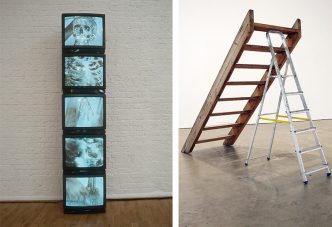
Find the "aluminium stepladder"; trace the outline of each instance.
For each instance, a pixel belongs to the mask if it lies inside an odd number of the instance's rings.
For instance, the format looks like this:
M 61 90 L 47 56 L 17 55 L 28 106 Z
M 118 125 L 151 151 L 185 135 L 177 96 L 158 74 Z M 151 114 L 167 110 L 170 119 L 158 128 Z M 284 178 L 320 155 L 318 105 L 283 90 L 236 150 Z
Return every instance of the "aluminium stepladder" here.
M 302 91 L 289 50 L 282 32 L 270 30 L 266 34 L 266 36 L 272 57 L 268 73 L 258 114 L 254 130 L 250 144 L 247 158 L 244 165 L 248 165 L 251 155 L 253 145 L 260 119 L 264 120 L 273 121 L 274 123 L 267 156 L 267 160 L 270 160 L 273 142 L 277 123 L 289 123 L 291 135 L 298 161 L 301 174 L 304 184 L 308 183 L 307 175 L 323 170 L 326 170 L 327 177 L 331 175 L 331 174 L 323 149 L 318 137 L 315 126 L 313 122 Z M 266 113 L 262 114 L 262 111 L 269 82 L 271 77 L 277 78 L 280 88 L 280 92 L 276 113 Z M 280 69 L 276 59 L 276 54 L 271 39 L 271 33 L 279 35 L 285 52 L 287 57 L 286 62 L 286 67 L 284 75 L 281 75 Z M 314 151 L 319 151 L 322 165 L 311 170 L 306 170 L 303 162 L 302 155 Z M 312 133 L 316 144 L 314 146 L 302 149 L 300 148 L 297 136 L 300 133 Z M 291 111 L 287 97 L 291 95 L 299 95 L 304 109 Z M 293 78 L 297 87 L 297 91 L 293 92 L 285 92 L 285 83 L 287 78 Z M 294 126 L 293 119 L 301 120 L 309 122 L 310 127 L 305 129 L 296 130 Z M 280 106 L 283 99 L 287 116 L 283 115 L 279 115 Z M 296 113 L 306 113 L 307 118 L 292 116 Z M 262 117 L 266 115 L 275 115 L 274 119 Z M 288 121 L 280 120 L 277 117 L 288 118 Z M 290 67 L 292 74 L 287 75 L 288 67 Z M 272 75 L 274 71 L 276 75 Z

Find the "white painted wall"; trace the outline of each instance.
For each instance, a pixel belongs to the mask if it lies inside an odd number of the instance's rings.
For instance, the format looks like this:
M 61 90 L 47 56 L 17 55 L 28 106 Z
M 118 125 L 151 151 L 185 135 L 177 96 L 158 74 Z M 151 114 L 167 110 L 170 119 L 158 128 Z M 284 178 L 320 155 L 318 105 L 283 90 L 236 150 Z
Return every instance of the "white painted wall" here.
M 0 0 L 0 7 L 0 75 L 0 130 L 0 200 L 35 200 L 62 199 L 62 152 L 61 103 L 61 13 L 78 12 L 106 13 L 107 97 L 107 198 L 129 198 L 170 196 L 172 183 L 171 108 L 171 63 L 171 34 L 171 18 L 172 2 L 163 0 L 114 0 L 78 1 L 56 0 L 31 1 L 19 0 Z
M 179 128 L 188 128 L 192 126 L 224 60 L 248 10 L 254 9 L 255 22 L 291 27 L 298 17 L 302 22 L 302 38 L 293 52 L 293 59 L 309 108 L 314 119 L 325 119 L 332 118 L 332 109 L 331 94 L 332 76 L 330 68 L 332 47 L 329 43 L 332 35 L 332 1 L 326 0 L 310 1 L 292 0 L 269 1 L 259 0 L 246 1 L 236 0 L 231 1 L 209 0 L 180 0 L 179 9 L 179 97 Z M 246 63 L 269 64 L 270 54 L 247 53 L 240 59 L 240 63 Z M 258 80 L 262 75 L 262 70 L 237 70 L 233 80 Z M 276 99 L 278 95 L 277 82 L 269 92 L 270 101 L 266 101 L 266 112 L 274 112 L 276 105 Z M 241 90 L 225 90 L 224 97 L 232 97 L 250 95 L 254 88 L 245 89 L 241 86 Z M 244 102 L 234 103 L 227 103 L 223 106 L 217 105 L 218 110 L 238 110 L 243 108 Z M 266 45 L 265 33 L 251 37 L 250 43 Z M 234 117 L 222 116 L 208 122 L 208 124 L 214 124 L 226 122 L 234 122 Z M 295 110 L 298 106 L 294 103 L 299 100 L 293 100 Z

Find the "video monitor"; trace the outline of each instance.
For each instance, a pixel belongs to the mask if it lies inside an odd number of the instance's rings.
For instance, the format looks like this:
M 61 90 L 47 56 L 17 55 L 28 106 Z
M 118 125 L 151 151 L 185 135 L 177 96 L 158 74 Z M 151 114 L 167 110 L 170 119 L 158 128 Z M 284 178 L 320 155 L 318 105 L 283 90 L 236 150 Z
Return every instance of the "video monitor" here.
M 106 190 L 105 174 L 81 174 L 77 175 L 73 174 L 65 174 L 63 177 L 63 196 L 64 200 L 63 204 L 65 213 L 84 213 L 105 212 Z
M 106 148 L 105 139 L 105 135 L 63 135 L 63 166 L 64 170 L 86 171 L 93 170 L 101 170 L 105 169 Z
M 70 52 L 80 52 L 80 50 L 86 51 L 89 50 L 98 50 L 103 52 L 103 49 L 105 49 L 105 14 L 94 14 L 80 13 L 78 14 L 62 14 L 62 30 L 63 48 Z
M 63 89 L 105 89 L 105 55 L 99 54 L 63 54 Z
M 63 94 L 63 108 L 62 112 L 63 124 L 63 130 L 94 129 L 106 129 L 105 122 L 106 124 L 105 113 L 105 108 L 106 102 L 104 94 Z

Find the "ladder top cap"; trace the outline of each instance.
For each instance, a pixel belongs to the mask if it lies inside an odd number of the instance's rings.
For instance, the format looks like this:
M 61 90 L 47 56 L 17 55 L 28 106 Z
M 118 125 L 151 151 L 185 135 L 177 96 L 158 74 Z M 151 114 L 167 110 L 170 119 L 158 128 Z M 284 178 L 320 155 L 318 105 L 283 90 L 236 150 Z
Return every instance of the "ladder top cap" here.
M 272 25 L 259 23 L 254 23 L 254 30 L 257 31 L 267 32 L 273 30 L 281 32 L 285 34 L 289 34 L 298 33 L 300 32 L 300 29 L 296 28 L 291 28 L 279 26 Z
M 254 10 L 250 9 L 251 10 L 248 10 L 246 17 L 249 21 L 253 30 L 267 32 L 265 31 L 271 30 L 275 30 L 280 31 L 286 34 L 292 34 L 296 33 L 301 35 L 301 21 L 298 17 L 295 22 L 291 28 L 287 27 L 278 26 L 265 24 L 260 23 L 256 23 L 254 20 Z

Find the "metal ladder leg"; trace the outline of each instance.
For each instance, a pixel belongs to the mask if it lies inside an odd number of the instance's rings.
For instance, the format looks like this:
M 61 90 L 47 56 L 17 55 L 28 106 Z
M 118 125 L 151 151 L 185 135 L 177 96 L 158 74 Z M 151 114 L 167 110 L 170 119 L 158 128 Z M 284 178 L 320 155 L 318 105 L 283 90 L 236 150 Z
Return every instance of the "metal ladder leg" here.
M 275 119 L 262 118 L 263 119 L 270 120 L 274 121 L 267 157 L 268 161 L 271 156 L 273 142 L 275 134 L 276 126 L 278 122 L 286 122 L 284 121 L 278 120 L 281 102 L 282 98 L 285 106 L 287 116 L 291 134 L 292 139 L 295 149 L 299 166 L 300 173 L 305 184 L 308 182 L 307 175 L 325 169 L 329 177 L 331 173 L 321 145 L 313 122 L 302 91 L 290 54 L 284 35 L 278 31 L 268 31 L 266 35 L 268 43 L 272 57 L 267 77 L 265 84 L 264 90 L 255 126 L 249 147 L 247 158 L 245 161 L 245 165 L 248 165 L 249 161 L 251 157 L 252 149 L 261 116 L 265 115 L 276 114 Z M 263 107 L 267 90 L 273 67 L 275 68 L 276 76 L 278 80 L 280 90 L 277 109 L 276 113 L 262 114 Z M 274 33 L 279 35 L 281 39 L 284 50 L 287 58 L 285 74 L 286 75 L 282 76 L 280 70 L 276 57 L 276 54 L 271 40 L 270 33 Z M 305 153 L 316 150 L 320 150 L 320 156 L 323 166 L 317 169 L 311 170 L 306 172 L 303 161 L 302 156 L 302 152 Z M 307 148 L 301 151 L 299 143 L 297 136 L 297 133 L 307 132 L 305 131 L 311 131 L 313 134 L 315 140 L 316 146 Z M 310 126 L 309 130 L 305 129 L 296 131 L 294 126 L 292 113 L 296 113 L 298 112 L 305 112 L 307 116 L 305 120 L 309 121 Z M 295 95 L 300 95 L 300 96 L 304 109 L 299 111 L 291 111 L 288 100 L 287 95 Z M 292 92 L 286 94 L 285 87 L 286 78 L 290 76 L 293 77 L 295 81 L 298 92 L 292 93 Z M 293 75 L 287 75 L 288 67 L 290 67 Z M 302 119 L 304 118 L 295 117 L 294 115 L 294 119 Z
M 267 155 L 267 160 L 270 160 L 271 156 L 272 149 L 275 133 L 276 128 L 277 124 L 278 115 L 279 115 L 280 108 L 282 97 L 282 93 L 280 90 L 279 97 L 277 107 L 275 119 L 275 121 L 273 125 L 272 133 L 269 145 L 269 149 Z M 289 64 L 288 60 L 286 64 L 286 69 L 284 75 L 287 75 L 288 68 Z M 286 81 L 286 77 L 282 79 L 283 86 L 284 86 Z
M 271 75 L 273 66 L 273 62 L 271 59 L 271 61 L 267 77 L 265 84 L 264 91 L 263 90 L 263 95 L 260 106 L 258 115 L 257 116 L 255 127 L 254 129 L 250 143 L 248 152 L 247 157 L 245 161 L 245 165 L 247 166 L 251 157 L 253 144 L 255 139 L 256 134 L 259 123 L 259 121 L 263 106 L 267 89 Z
M 290 64 L 291 70 L 294 76 L 295 83 L 297 88 L 297 90 L 302 92 L 300 95 L 300 96 L 303 106 L 304 109 L 308 109 L 308 107 L 299 81 L 297 75 L 292 59 L 290 52 L 284 38 L 282 36 L 282 40 L 283 44 L 287 57 L 288 60 Z M 321 160 L 323 165 L 327 166 L 326 170 L 327 176 L 331 176 L 331 172 L 328 166 L 328 164 L 325 156 L 324 151 L 321 144 L 316 131 L 315 129 L 312 133 L 314 137 L 316 145 L 318 145 L 322 148 L 319 149 L 320 155 Z M 309 118 L 309 123 L 311 128 L 316 128 L 312 120 L 311 115 L 309 111 L 307 111 L 306 113 L 308 120 Z
M 270 33 L 274 33 L 279 34 L 283 42 L 283 46 L 285 50 L 287 55 L 287 59 L 289 62 L 293 73 L 294 73 L 293 68 L 294 68 L 291 61 L 288 57 L 290 56 L 289 52 L 287 52 L 288 50 L 283 34 L 277 31 L 268 31 L 266 34 L 267 39 L 274 64 L 275 69 L 279 83 L 280 88 L 284 102 L 285 107 L 289 122 L 291 130 L 292 139 L 294 144 L 297 156 L 300 169 L 300 172 L 303 179 L 303 182 L 307 183 L 307 178 L 305 172 L 304 166 L 301 154 L 300 153 L 300 149 L 296 135 L 294 133 L 295 130 L 294 127 L 290 110 L 288 101 L 281 77 L 279 66 L 275 56 L 275 51 L 274 53 L 273 45 L 271 40 Z

